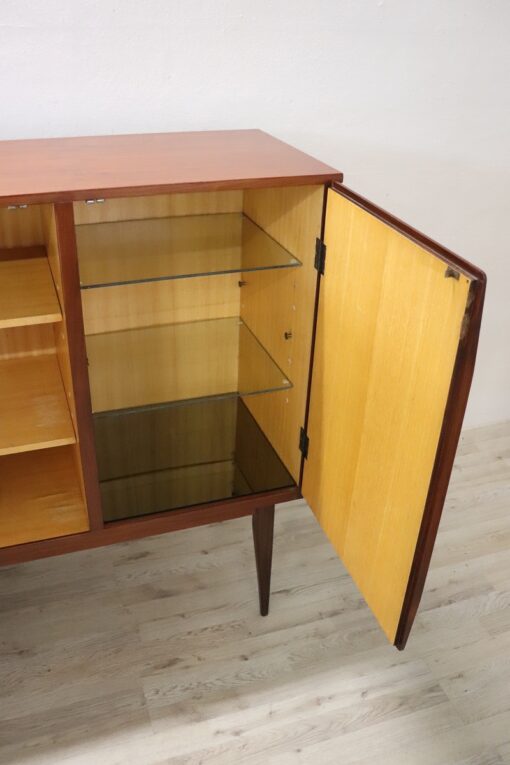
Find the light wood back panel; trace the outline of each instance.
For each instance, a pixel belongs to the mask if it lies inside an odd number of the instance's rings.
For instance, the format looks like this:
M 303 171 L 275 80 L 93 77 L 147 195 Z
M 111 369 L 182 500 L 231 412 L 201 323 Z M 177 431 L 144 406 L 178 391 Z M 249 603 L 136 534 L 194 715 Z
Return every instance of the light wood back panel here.
M 62 446 L 38 451 L 5 456 L 0 459 L 0 546 L 4 547 L 88 531 L 88 519 L 79 485 L 79 480 L 71 446 Z
M 89 362 L 89 374 L 93 412 L 100 412 L 223 394 L 238 391 L 239 328 L 233 319 L 224 321 L 198 322 L 155 326 L 145 329 L 128 330 L 120 332 L 91 335 L 87 336 L 87 354 Z
M 246 404 L 295 479 L 299 479 L 300 462 L 299 431 L 304 422 L 317 272 L 314 268 L 315 240 L 320 234 L 323 200 L 323 186 L 254 190 L 244 191 L 244 212 L 291 253 L 303 263 L 302 267 L 279 271 L 245 273 L 242 278 L 246 283 L 241 290 L 241 316 L 294 385 L 291 390 L 244 399 Z M 284 332 L 290 332 L 293 336 L 286 341 Z
M 51 353 L 55 353 L 55 335 L 53 326 L 49 324 L 9 328 L 0 330 L 0 360 L 25 356 L 34 356 Z
M 0 248 L 24 247 L 37 245 L 41 245 L 45 243 L 44 229 L 44 217 L 49 207 L 48 205 L 31 205 L 25 208 L 9 209 L 6 207 L 0 207 Z
M 85 286 L 97 286 L 186 276 L 240 270 L 243 217 L 240 213 L 155 218 L 80 226 L 76 227 L 77 246 L 79 255 L 81 284 Z
M 211 277 L 202 277 L 82 290 L 82 302 L 85 330 L 86 335 L 147 326 L 219 318 L 239 315 L 240 305 L 239 274 L 228 274 Z
M 93 412 L 99 412 L 234 393 L 251 394 L 280 389 L 290 384 L 254 336 L 237 317 L 200 322 L 189 322 L 156 326 L 87 336 L 87 350 Z
M 41 248 L 46 246 L 45 220 L 51 209 L 51 205 L 31 205 L 23 209 L 8 209 L 4 207 L 0 208 L 0 248 L 22 248 L 33 247 Z M 32 356 L 54 352 L 55 348 L 54 330 L 52 325 L 14 327 L 3 329 L 0 333 L 0 359 L 14 358 L 28 355 Z M 34 255 L 38 254 L 39 250 L 34 250 Z M 3 256 L 7 257 L 9 253 L 4 252 Z
M 446 264 L 415 243 L 335 192 L 328 193 L 325 240 L 327 247 L 326 271 L 321 286 L 308 429 L 310 444 L 304 471 L 303 493 L 387 635 L 394 642 L 412 564 L 434 462 L 468 296 L 469 280 L 461 274 L 459 280 L 445 277 Z
M 75 223 L 79 225 L 84 224 L 130 220 L 216 213 L 241 212 L 243 192 L 238 190 L 229 191 L 182 193 L 124 198 L 116 198 L 108 199 L 101 203 L 88 204 L 84 202 L 74 202 Z
M 69 444 L 74 444 L 76 440 L 71 420 L 58 364 L 54 355 L 42 355 L 35 357 L 13 358 L 0 362 L 0 456 L 18 452 L 29 451 Z
M 82 302 L 86 335 L 138 327 L 239 315 L 240 306 L 239 285 L 240 274 L 229 274 L 212 277 L 197 277 L 190 280 L 174 280 L 86 290 L 82 290 Z M 175 194 L 107 200 L 103 203 L 89 205 L 79 202 L 74 205 L 76 223 L 80 224 L 175 216 L 238 212 L 242 211 L 242 191 L 221 191 L 203 193 Z
M 0 328 L 52 323 L 60 321 L 62 317 L 46 255 L 44 248 L 41 248 L 41 254 L 36 257 L 23 257 L 8 259 L 0 259 Z

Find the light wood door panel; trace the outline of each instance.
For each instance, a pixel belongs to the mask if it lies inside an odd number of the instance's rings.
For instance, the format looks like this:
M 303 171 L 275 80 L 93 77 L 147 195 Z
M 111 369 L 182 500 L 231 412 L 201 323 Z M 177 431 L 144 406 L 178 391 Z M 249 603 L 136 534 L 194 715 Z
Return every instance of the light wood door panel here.
M 440 476 L 448 478 L 469 385 L 460 384 L 448 446 L 438 457 L 446 410 L 452 410 L 452 380 L 459 358 L 470 381 L 474 356 L 458 356 L 459 350 L 477 333 L 476 320 L 470 328 L 468 309 L 483 275 L 471 272 L 459 258 L 451 276 L 446 273 L 449 263 L 433 250 L 432 243 L 421 242 L 394 219 L 385 220 L 353 193 L 329 190 L 325 226 L 326 261 L 325 274 L 321 281 L 308 423 L 309 453 L 304 465 L 302 490 L 315 514 L 391 642 L 405 643 L 410 625 L 403 640 L 396 638 L 407 594 L 406 608 L 410 608 L 410 581 L 416 601 L 416 575 L 424 579 L 423 567 L 428 565 L 422 542 L 433 543 L 441 506 L 441 483 L 430 496 L 431 482 Z

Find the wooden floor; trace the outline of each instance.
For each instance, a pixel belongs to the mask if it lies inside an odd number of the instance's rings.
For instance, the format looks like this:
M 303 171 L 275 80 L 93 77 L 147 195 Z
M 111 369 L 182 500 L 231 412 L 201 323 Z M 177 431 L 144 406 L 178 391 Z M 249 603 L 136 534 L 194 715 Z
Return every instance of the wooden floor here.
M 155 765 L 306 764 L 317 765 L 499 765 L 510 762 L 510 423 L 464 434 L 421 610 L 405 653 L 390 647 L 304 505 L 278 511 L 271 615 L 259 617 L 249 518 L 0 570 L 0 763 L 27 765 Z

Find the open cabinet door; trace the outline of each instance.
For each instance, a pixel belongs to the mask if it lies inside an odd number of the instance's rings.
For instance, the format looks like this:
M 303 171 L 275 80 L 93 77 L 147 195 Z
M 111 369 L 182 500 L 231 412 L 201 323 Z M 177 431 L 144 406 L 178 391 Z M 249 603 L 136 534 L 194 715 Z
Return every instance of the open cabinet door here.
M 405 646 L 423 589 L 456 450 L 473 371 L 486 280 L 482 272 L 337 183 L 328 190 L 324 237 L 326 252 L 324 275 L 320 281 L 314 355 L 306 429 L 309 451 L 302 472 L 302 492 L 386 634 L 400 650 Z

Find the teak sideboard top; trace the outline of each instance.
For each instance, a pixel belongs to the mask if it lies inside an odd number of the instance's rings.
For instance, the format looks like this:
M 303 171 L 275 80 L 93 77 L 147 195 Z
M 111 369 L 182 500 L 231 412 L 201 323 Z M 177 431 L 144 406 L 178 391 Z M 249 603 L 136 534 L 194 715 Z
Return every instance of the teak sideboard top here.
M 342 181 L 342 173 L 260 130 L 227 130 L 90 137 L 58 138 L 0 142 L 0 201 L 7 203 L 57 201 L 76 201 L 102 195 L 122 197 L 157 193 L 194 191 L 320 184 L 335 180 Z

